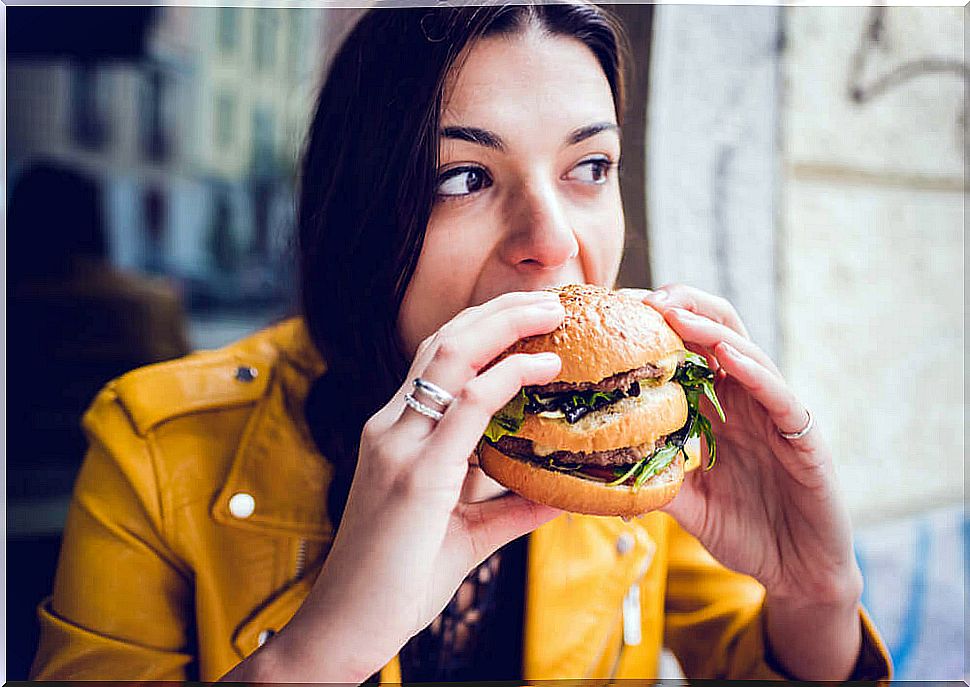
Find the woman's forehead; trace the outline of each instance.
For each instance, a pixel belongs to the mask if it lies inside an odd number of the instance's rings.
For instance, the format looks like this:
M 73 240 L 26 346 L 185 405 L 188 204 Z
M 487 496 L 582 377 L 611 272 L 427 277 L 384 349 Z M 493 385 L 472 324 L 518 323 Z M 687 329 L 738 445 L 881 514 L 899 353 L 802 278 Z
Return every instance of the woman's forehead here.
M 569 37 L 543 34 L 531 30 L 510 36 L 494 36 L 477 41 L 458 64 L 460 68 L 450 78 L 443 103 L 442 126 L 463 125 L 499 130 L 520 127 L 527 121 L 539 119 L 546 127 L 553 121 L 561 122 L 563 128 L 582 126 L 592 121 L 615 121 L 616 116 L 609 82 L 593 52 L 579 40 Z

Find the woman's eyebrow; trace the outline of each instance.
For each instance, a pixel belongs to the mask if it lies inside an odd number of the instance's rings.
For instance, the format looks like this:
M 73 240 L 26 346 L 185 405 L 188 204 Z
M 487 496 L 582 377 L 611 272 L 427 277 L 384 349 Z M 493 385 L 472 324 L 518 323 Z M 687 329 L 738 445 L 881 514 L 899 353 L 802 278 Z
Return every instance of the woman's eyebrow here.
M 574 145 L 605 131 L 616 131 L 619 135 L 619 128 L 617 124 L 610 122 L 600 122 L 581 127 L 573 131 L 566 139 L 566 145 Z
M 506 145 L 499 135 L 488 130 L 477 127 L 463 126 L 448 126 L 441 129 L 440 134 L 442 138 L 461 140 L 499 151 L 505 151 Z M 565 140 L 565 146 L 577 144 L 604 131 L 615 131 L 619 134 L 619 127 L 613 122 L 599 122 L 578 128 L 570 133 Z
M 441 129 L 441 137 L 466 141 L 489 148 L 501 151 L 505 151 L 505 144 L 499 135 L 484 129 L 475 127 L 461 126 L 448 126 Z

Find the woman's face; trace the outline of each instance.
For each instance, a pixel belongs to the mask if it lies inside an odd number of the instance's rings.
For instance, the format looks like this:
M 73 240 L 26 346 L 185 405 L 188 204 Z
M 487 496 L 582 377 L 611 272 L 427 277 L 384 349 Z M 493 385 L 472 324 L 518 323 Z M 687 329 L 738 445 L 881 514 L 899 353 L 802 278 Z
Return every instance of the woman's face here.
M 517 35 L 485 38 L 470 48 L 463 66 L 446 88 L 441 121 L 437 196 L 417 266 L 399 313 L 399 331 L 404 348 L 412 358 L 420 342 L 460 311 L 503 293 L 578 282 L 612 286 L 619 268 L 624 239 L 624 222 L 616 166 L 621 154 L 615 109 L 608 81 L 593 53 L 579 40 L 529 31 Z

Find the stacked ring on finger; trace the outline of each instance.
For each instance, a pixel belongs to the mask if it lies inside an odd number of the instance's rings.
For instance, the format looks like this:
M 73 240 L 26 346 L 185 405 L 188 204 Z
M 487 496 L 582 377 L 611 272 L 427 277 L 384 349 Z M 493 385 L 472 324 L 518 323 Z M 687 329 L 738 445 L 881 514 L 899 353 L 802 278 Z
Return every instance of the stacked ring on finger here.
M 412 380 L 416 391 L 420 391 L 426 394 L 433 400 L 445 409 L 455 401 L 454 396 L 439 386 L 433 383 L 419 377 Z
M 412 380 L 415 392 L 422 392 L 426 394 L 435 402 L 442 406 L 441 410 L 436 409 L 420 401 L 411 393 L 405 394 L 405 401 L 409 407 L 421 414 L 437 422 L 441 420 L 445 411 L 454 400 L 454 396 L 437 385 L 419 377 Z

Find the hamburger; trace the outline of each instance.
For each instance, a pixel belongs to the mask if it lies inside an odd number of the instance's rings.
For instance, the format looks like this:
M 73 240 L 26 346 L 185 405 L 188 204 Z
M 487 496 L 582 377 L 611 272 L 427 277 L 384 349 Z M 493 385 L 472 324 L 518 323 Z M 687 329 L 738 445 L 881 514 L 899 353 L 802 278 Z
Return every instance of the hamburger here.
M 555 288 L 565 309 L 564 321 L 552 332 L 519 340 L 489 364 L 493 364 L 514 353 L 556 352 L 563 362 L 558 377 L 546 385 L 525 387 L 492 418 L 477 448 L 480 467 L 495 481 L 531 500 L 576 513 L 633 517 L 664 506 L 677 495 L 687 470 L 696 465 L 697 438 L 703 435 L 708 447 L 708 470 L 715 463 L 716 445 L 710 422 L 699 410 L 700 396 L 707 396 L 723 422 L 724 416 L 714 391 L 714 377 L 704 358 L 689 351 L 657 311 L 633 297 L 592 285 L 571 285 Z

